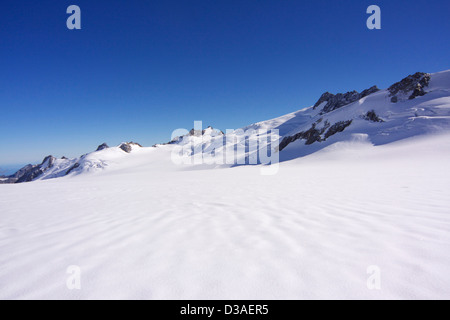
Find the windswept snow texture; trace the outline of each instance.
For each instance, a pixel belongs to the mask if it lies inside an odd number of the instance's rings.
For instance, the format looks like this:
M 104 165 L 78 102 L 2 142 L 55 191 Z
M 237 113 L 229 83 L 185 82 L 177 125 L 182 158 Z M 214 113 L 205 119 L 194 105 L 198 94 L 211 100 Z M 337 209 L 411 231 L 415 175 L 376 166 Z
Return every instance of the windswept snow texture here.
M 423 95 L 393 103 L 385 89 L 329 112 L 320 114 L 325 102 L 315 109 L 309 108 L 275 119 L 255 124 L 243 129 L 280 129 L 280 139 L 295 136 L 299 138 L 287 144 L 280 153 L 281 161 L 276 175 L 261 175 L 260 166 L 239 166 L 221 169 L 197 165 L 176 165 L 171 160 L 173 150 L 181 144 L 191 142 L 203 144 L 207 151 L 224 136 L 210 128 L 198 135 L 189 135 L 169 144 L 146 148 L 133 144 L 125 151 L 119 147 L 108 148 L 74 159 L 55 159 L 45 164 L 46 171 L 35 182 L 19 184 L 0 184 L 0 299 L 347 299 L 450 299 L 450 71 L 432 74 Z M 72 275 L 67 273 L 68 266 L 79 266 L 81 270 L 81 290 L 69 290 L 66 284 Z M 366 282 L 373 277 L 368 270 L 380 270 L 380 290 L 370 290 Z M 223 148 L 233 148 L 233 143 L 242 144 L 242 131 L 232 134 L 237 139 Z M 315 122 L 310 143 L 300 133 L 310 130 Z M 345 128 L 336 125 L 351 120 Z
M 450 135 L 410 139 L 384 146 L 372 146 L 364 135 L 354 137 L 353 142 L 340 142 L 313 155 L 281 164 L 277 175 L 261 176 L 258 167 L 246 166 L 226 169 L 188 170 L 175 167 L 169 160 L 171 146 L 143 149 L 130 154 L 126 162 L 93 175 L 80 175 L 16 185 L 0 185 L 0 299 L 114 299 L 119 298 L 142 299 L 300 299 L 304 298 L 431 299 L 450 298 L 450 167 Z M 71 264 L 81 267 L 81 290 L 68 290 L 66 270 Z M 381 269 L 381 290 L 369 290 L 366 284 L 368 267 L 374 265 Z

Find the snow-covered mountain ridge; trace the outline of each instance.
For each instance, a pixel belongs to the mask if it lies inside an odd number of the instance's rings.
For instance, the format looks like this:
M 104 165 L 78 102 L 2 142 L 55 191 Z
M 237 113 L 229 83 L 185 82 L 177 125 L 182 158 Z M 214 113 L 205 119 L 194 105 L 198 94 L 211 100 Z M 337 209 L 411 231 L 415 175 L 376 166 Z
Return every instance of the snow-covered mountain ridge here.
M 132 142 L 123 143 L 116 147 L 110 147 L 105 143 L 99 146 L 96 151 L 83 155 L 79 158 L 69 159 L 65 157 L 58 159 L 50 155 L 44 158 L 41 164 L 33 165 L 28 165 L 19 170 L 13 175 L 6 177 L 1 183 L 19 183 L 56 178 L 68 175 L 74 175 L 82 173 L 97 171 L 106 168 L 109 162 L 113 161 L 115 159 L 120 158 L 136 149 L 142 148 L 142 145 Z
M 375 145 L 382 145 L 410 137 L 430 133 L 450 130 L 450 70 L 431 74 L 417 72 L 392 85 L 383 91 L 374 86 L 359 93 L 355 91 L 335 94 L 325 92 L 313 106 L 267 121 L 259 122 L 227 134 L 209 127 L 203 130 L 192 130 L 186 135 L 177 137 L 166 144 L 153 146 L 152 149 L 165 148 L 182 144 L 199 145 L 188 156 L 192 156 L 196 152 L 209 152 L 215 150 L 235 148 L 259 137 L 262 131 L 278 130 L 279 143 L 276 149 L 282 162 L 311 154 L 339 141 L 346 141 L 354 139 L 355 135 L 364 139 Z M 131 142 L 110 148 L 105 144 L 100 145 L 96 151 L 74 159 L 46 157 L 41 164 L 25 166 L 13 175 L 0 179 L 0 183 L 17 183 L 54 178 L 101 170 L 119 158 L 126 159 L 126 155 L 145 148 L 138 144 Z M 224 145 L 224 137 L 229 138 L 226 143 L 229 145 Z M 250 132 L 243 136 L 242 132 Z M 245 157 L 253 157 L 248 153 Z

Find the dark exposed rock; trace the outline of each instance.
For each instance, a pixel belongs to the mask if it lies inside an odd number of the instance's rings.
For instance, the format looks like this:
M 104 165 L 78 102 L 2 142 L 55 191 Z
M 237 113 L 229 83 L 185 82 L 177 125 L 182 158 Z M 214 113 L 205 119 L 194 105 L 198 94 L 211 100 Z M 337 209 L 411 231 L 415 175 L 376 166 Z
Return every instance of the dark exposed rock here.
M 201 130 L 197 130 L 193 128 L 189 131 L 189 135 L 199 137 L 205 134 L 207 129 L 210 129 L 216 131 L 220 136 L 220 134 L 224 134 L 223 131 L 221 131 L 217 130 L 210 126 L 209 126 L 205 129 Z
M 183 137 L 182 136 L 178 136 L 176 137 L 170 141 L 166 143 L 161 144 L 163 145 L 169 145 L 177 143 L 181 141 Z M 160 144 L 157 144 L 153 145 L 153 147 L 155 147 L 159 145 Z
M 284 137 L 280 143 L 278 147 L 278 150 L 281 151 L 285 148 L 291 143 L 299 139 L 300 139 L 300 135 L 299 137 L 297 133 L 296 135 L 292 136 Z
M 360 93 L 353 91 L 345 93 L 339 93 L 335 95 L 328 92 L 325 92 L 319 99 L 316 103 L 313 108 L 315 109 L 324 102 L 328 102 L 325 105 L 322 110 L 322 114 L 327 113 L 357 101 L 360 99 L 380 90 L 375 86 L 372 87 L 365 90 Z
M 352 120 L 336 122 L 333 126 L 327 121 L 325 121 L 324 125 L 321 129 L 317 129 L 317 124 L 323 120 L 319 119 L 317 122 L 312 125 L 310 129 L 298 133 L 292 136 L 284 137 L 279 145 L 278 150 L 281 151 L 285 148 L 291 143 L 297 140 L 301 139 L 306 140 L 305 143 L 306 145 L 310 145 L 316 142 L 323 142 L 331 136 L 339 132 L 341 132 L 352 123 Z M 324 137 L 321 136 L 324 134 Z
M 225 134 L 221 131 L 217 130 L 210 126 L 209 126 L 205 129 L 201 130 L 197 129 L 198 130 L 194 129 L 194 128 L 189 131 L 189 135 L 192 136 L 201 136 L 205 134 L 206 132 L 206 130 L 209 129 L 214 130 L 220 134 Z
M 47 156 L 42 162 L 41 164 L 37 165 L 29 165 L 25 167 L 20 170 L 15 174 L 17 179 L 16 183 L 30 182 L 38 177 L 42 174 L 49 169 L 53 167 L 54 163 L 56 160 L 56 158 L 52 156 Z
M 299 139 L 303 139 L 307 141 L 304 143 L 308 145 L 312 144 L 317 141 L 321 141 L 321 136 L 319 135 L 323 132 L 320 130 L 316 129 L 316 125 L 312 125 L 312 127 L 306 131 L 298 134 L 296 134 L 296 138 L 295 140 Z
M 334 95 L 328 92 L 324 92 L 319 99 L 315 104 L 313 108 L 314 109 L 316 109 L 318 106 L 324 102 L 328 102 L 335 97 L 334 96 Z
M 50 155 L 50 156 L 45 157 L 41 164 L 39 165 L 42 167 L 51 168 L 53 165 L 56 159 L 56 158 Z
M 380 91 L 380 89 L 375 85 L 368 89 L 363 90 L 360 95 L 361 95 L 361 98 L 363 98 L 367 96 L 376 92 Z
M 202 135 L 204 131 L 202 130 L 195 130 L 194 128 L 190 130 L 189 133 L 190 136 L 200 136 Z
M 18 173 L 20 170 L 19 171 L 12 175 L 7 176 L 3 175 L 0 176 L 0 184 L 12 184 L 16 182 L 17 180 Z M 29 166 L 31 166 L 30 164 Z
M 224 132 L 213 128 L 212 126 L 211 126 L 206 127 L 208 128 L 203 130 L 195 130 L 194 128 L 190 130 L 188 134 L 186 135 L 185 136 L 195 136 L 199 137 L 205 134 L 206 132 L 207 129 L 209 129 L 211 129 L 217 132 L 218 135 L 224 135 Z M 174 144 L 178 143 L 182 141 L 184 136 L 182 136 L 177 136 L 169 142 L 167 143 L 161 144 L 163 145 L 167 145 Z M 156 146 L 158 145 L 153 145 Z
M 206 130 L 205 128 L 203 131 L 202 129 L 202 135 L 204 135 L 205 134 L 207 129 L 209 129 L 210 129 L 217 132 L 219 135 L 224 135 L 224 132 L 213 128 L 212 126 L 208 126 Z
M 69 168 L 65 174 L 66 175 L 70 174 L 71 172 L 81 166 L 80 165 L 79 163 L 75 163 L 71 168 Z
M 99 145 L 97 149 L 96 150 L 96 151 L 100 151 L 108 148 L 110 147 L 105 143 L 102 143 L 104 144 Z
M 367 114 L 361 117 L 364 119 L 373 122 L 384 122 L 384 120 L 383 120 L 376 114 L 374 110 L 372 110 L 365 113 Z
M 16 172 L 14 175 L 10 176 L 10 178 L 15 178 L 17 179 L 24 175 L 27 172 L 31 170 L 34 166 L 30 164 L 28 164 Z
M 297 140 L 301 139 L 306 140 L 305 144 L 309 145 L 317 141 L 321 141 L 322 139 L 320 135 L 324 132 L 324 131 L 316 129 L 316 123 L 314 123 L 311 127 L 311 128 L 306 131 L 303 131 L 296 134 L 292 136 L 288 136 L 283 138 L 278 147 L 279 151 L 281 151 L 291 143 Z
M 135 145 L 142 148 L 143 146 L 140 144 L 132 141 L 128 143 L 131 145 Z
M 118 147 L 124 151 L 124 152 L 129 153 L 132 151 L 132 146 L 130 144 L 126 143 L 123 143 Z
M 342 132 L 349 126 L 351 125 L 352 121 L 353 120 L 350 120 L 346 121 L 340 121 L 331 126 L 325 134 L 325 136 L 324 140 L 328 139 L 331 136 L 337 133 Z
M 129 153 L 132 151 L 132 146 L 135 145 L 141 147 L 143 146 L 139 144 L 131 141 L 132 142 L 123 143 L 118 147 L 124 151 L 124 152 Z
M 398 96 L 400 94 L 407 96 L 409 95 L 408 99 L 411 100 L 419 96 L 422 96 L 426 94 L 425 88 L 428 87 L 430 80 L 430 74 L 418 72 L 416 74 L 410 75 L 398 82 L 389 87 L 388 90 L 390 92 L 389 96 L 391 97 L 391 102 L 394 103 L 398 102 L 399 99 Z
M 426 94 L 428 92 L 425 92 L 424 87 L 429 85 L 428 84 L 427 82 L 426 85 L 424 85 L 420 83 L 418 83 L 414 89 L 414 90 L 410 97 L 409 96 L 409 100 L 411 100 L 419 96 L 422 96 Z
M 16 183 L 17 179 L 13 178 L 6 178 L 1 180 L 0 179 L 0 184 L 12 184 Z

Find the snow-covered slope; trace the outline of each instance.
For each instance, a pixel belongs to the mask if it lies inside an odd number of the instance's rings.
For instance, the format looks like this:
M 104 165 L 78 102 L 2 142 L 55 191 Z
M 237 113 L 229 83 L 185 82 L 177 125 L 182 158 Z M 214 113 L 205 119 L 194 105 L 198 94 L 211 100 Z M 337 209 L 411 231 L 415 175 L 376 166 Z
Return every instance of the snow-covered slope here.
M 280 161 L 292 159 L 310 154 L 339 141 L 352 141 L 356 135 L 364 135 L 366 139 L 375 145 L 381 145 L 422 134 L 433 133 L 450 130 L 450 70 L 429 75 L 417 73 L 406 78 L 385 90 L 379 90 L 373 87 L 361 93 L 353 92 L 335 95 L 325 92 L 314 106 L 274 119 L 257 123 L 244 128 L 242 130 L 268 130 L 275 129 L 279 130 L 280 140 Z M 414 93 L 421 81 L 424 86 L 421 94 Z M 422 77 L 430 77 L 424 85 Z M 396 87 L 404 90 L 395 91 Z
M 423 88 L 424 92 L 422 96 L 413 96 L 417 83 L 409 82 L 409 77 L 385 90 L 378 91 L 349 104 L 326 113 L 321 108 L 325 103 L 318 107 L 311 107 L 294 114 L 290 119 L 278 126 L 283 136 L 280 147 L 285 152 L 281 153 L 281 160 L 290 159 L 312 153 L 338 141 L 352 140 L 355 134 L 365 134 L 368 140 L 375 145 L 380 145 L 423 134 L 445 131 L 450 130 L 450 70 L 440 73 L 432 74 L 428 85 Z M 406 90 L 392 96 L 391 89 L 405 83 L 409 85 Z

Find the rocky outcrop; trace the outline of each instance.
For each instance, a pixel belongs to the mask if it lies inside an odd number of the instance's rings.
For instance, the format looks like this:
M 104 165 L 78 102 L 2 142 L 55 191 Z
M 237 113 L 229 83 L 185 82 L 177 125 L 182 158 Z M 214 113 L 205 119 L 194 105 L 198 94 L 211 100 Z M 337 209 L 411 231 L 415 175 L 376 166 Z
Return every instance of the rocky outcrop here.
M 225 134 L 221 131 L 217 130 L 210 126 L 206 127 L 208 128 L 202 130 L 198 130 L 194 129 L 194 128 L 189 131 L 189 135 L 192 136 L 200 136 L 204 135 L 209 132 L 217 132 L 218 135 L 222 135 Z
M 353 120 L 349 120 L 347 121 L 340 121 L 331 126 L 325 134 L 325 136 L 323 140 L 324 141 L 335 134 L 341 132 L 343 132 L 345 129 L 346 128 L 351 125 L 352 121 Z
M 278 150 L 281 151 L 285 148 L 291 143 L 297 140 L 301 139 L 306 140 L 304 145 L 310 145 L 316 142 L 322 142 L 327 140 L 331 136 L 337 133 L 344 131 L 346 127 L 351 126 L 352 120 L 338 122 L 332 125 L 327 121 L 324 122 L 324 126 L 318 130 L 317 125 L 323 120 L 321 119 L 312 124 L 311 128 L 305 131 L 300 132 L 294 135 L 285 137 L 282 140 L 279 145 Z
M 203 135 L 203 130 L 195 130 L 194 128 L 190 130 L 189 133 L 190 136 L 199 136 Z
M 123 143 L 118 147 L 124 151 L 124 152 L 129 153 L 132 151 L 134 145 L 135 146 L 141 147 L 143 146 L 139 144 L 131 141 L 132 142 Z
M 372 111 L 368 111 L 364 116 L 361 117 L 364 119 L 373 122 L 384 122 L 384 120 L 383 120 L 378 116 L 374 110 L 370 110 Z
M 34 166 L 30 164 L 27 165 L 16 172 L 14 175 L 10 176 L 10 178 L 15 178 L 17 179 L 24 175 L 27 172 L 31 170 Z
M 108 148 L 110 147 L 105 143 L 102 143 L 104 144 L 99 145 L 97 149 L 96 150 L 96 151 L 100 151 Z
M 72 171 L 80 167 L 80 163 L 76 162 L 78 163 L 76 163 L 70 168 L 69 168 L 65 174 L 65 175 L 69 175 Z
M 50 155 L 50 156 L 45 157 L 43 161 L 40 165 L 43 168 L 48 169 L 46 168 L 51 168 L 56 160 L 56 158 Z
M 54 163 L 56 160 L 56 158 L 52 156 L 47 156 L 42 162 L 41 164 L 37 165 L 29 165 L 25 167 L 18 171 L 15 175 L 17 179 L 14 183 L 19 183 L 28 182 L 32 181 L 37 178 L 42 174 L 49 169 L 53 167 Z
M 345 93 L 339 93 L 335 95 L 328 92 L 325 92 L 319 99 L 314 106 L 313 109 L 315 109 L 321 105 L 322 103 L 327 102 L 322 109 L 321 114 L 327 113 L 357 101 L 367 96 L 380 90 L 376 87 L 378 86 L 374 86 L 365 90 L 360 93 L 353 91 Z
M 211 136 L 224 135 L 224 132 L 214 128 L 211 126 L 209 126 L 205 129 L 201 130 L 191 129 L 188 134 L 187 134 L 183 136 L 178 136 L 171 140 L 170 142 L 162 144 L 162 145 L 166 145 L 175 144 L 182 142 L 184 137 L 189 136 L 193 136 L 200 137 L 206 134 L 211 134 Z M 154 146 L 154 147 L 158 145 L 159 144 L 155 145 Z
M 123 143 L 118 147 L 124 151 L 124 152 L 129 153 L 132 151 L 132 146 L 128 143 Z
M 36 167 L 36 166 L 29 164 L 28 165 L 24 167 L 19 170 L 14 174 L 9 176 L 2 176 L 0 182 L 0 184 L 12 184 L 17 182 L 21 177 L 25 175 Z
M 402 97 L 406 97 L 411 100 L 419 96 L 422 96 L 426 94 L 425 88 L 428 87 L 430 80 L 430 74 L 426 73 L 418 72 L 414 74 L 409 76 L 394 84 L 388 88 L 389 94 L 392 103 L 397 103 Z

